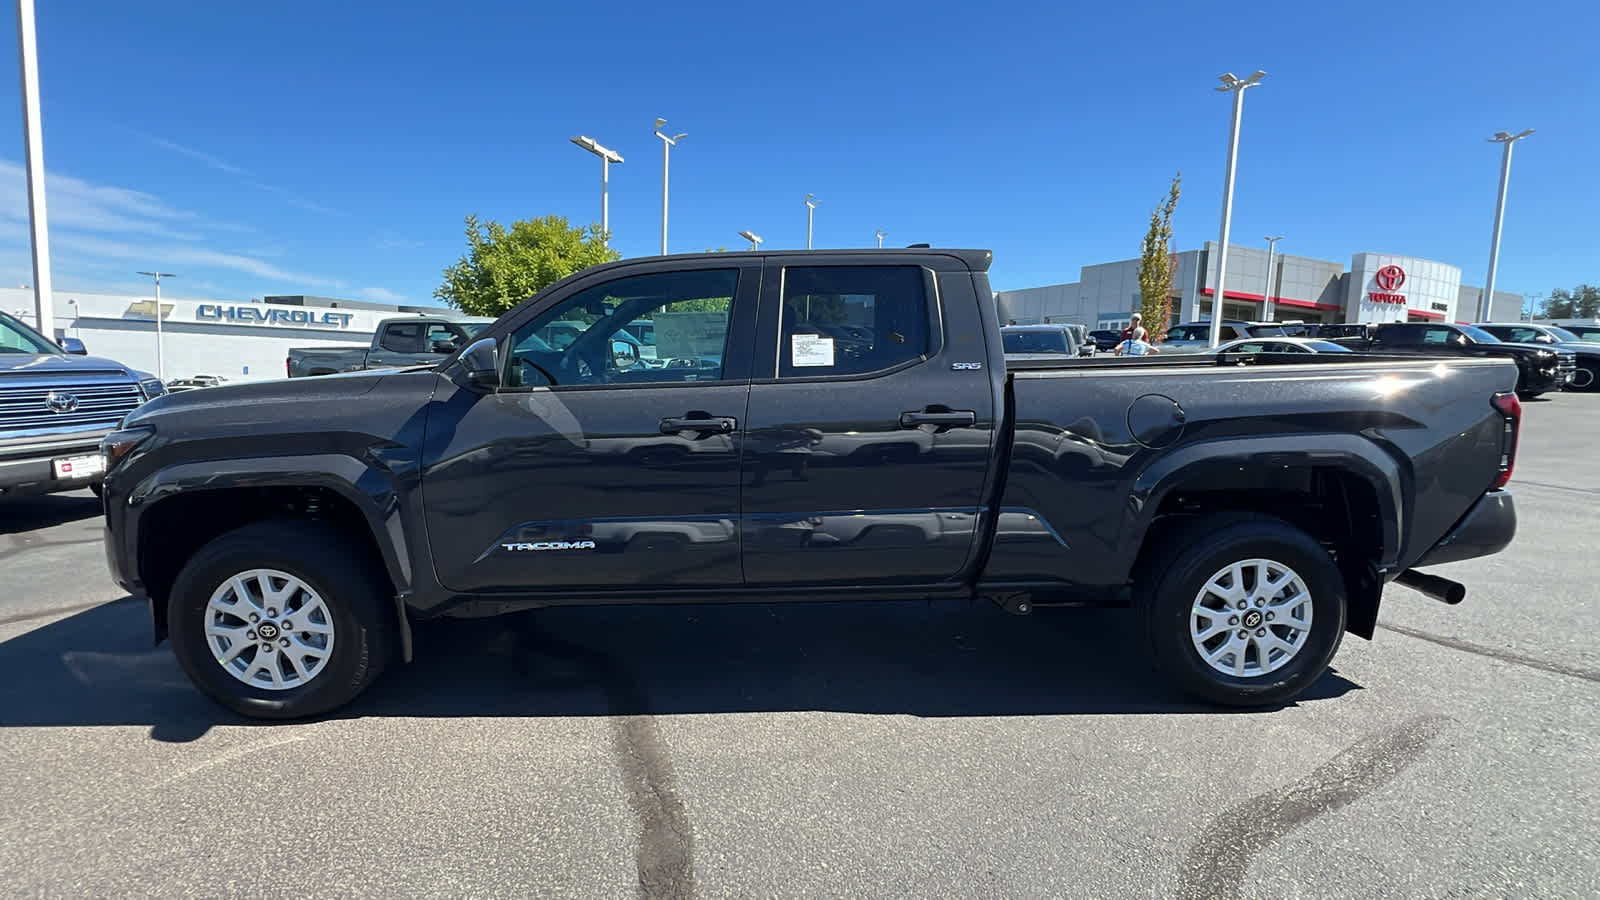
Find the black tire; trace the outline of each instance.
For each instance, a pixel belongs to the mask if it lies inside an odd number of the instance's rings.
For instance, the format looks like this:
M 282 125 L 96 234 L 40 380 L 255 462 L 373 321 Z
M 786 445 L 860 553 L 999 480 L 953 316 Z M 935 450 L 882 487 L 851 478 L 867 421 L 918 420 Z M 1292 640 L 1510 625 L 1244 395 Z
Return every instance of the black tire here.
M 255 718 L 288 719 L 324 714 L 351 701 L 374 681 L 394 656 L 396 620 L 392 588 L 371 551 L 324 522 L 294 519 L 280 519 L 251 524 L 222 535 L 202 547 L 179 572 L 168 601 L 169 631 L 176 657 L 186 673 L 202 692 L 231 711 Z M 282 690 L 263 689 L 243 682 L 221 666 L 203 633 L 211 594 L 234 575 L 254 569 L 275 569 L 300 579 L 320 595 L 331 619 L 335 639 L 325 666 L 301 686 Z
M 1574 392 L 1591 392 L 1600 391 L 1600 363 L 1589 362 L 1579 364 L 1574 374 L 1573 381 L 1566 387 Z
M 97 498 L 103 498 L 103 482 L 91 482 L 88 487 Z
M 1306 533 L 1274 517 L 1228 515 L 1207 518 L 1171 535 L 1149 557 L 1153 577 L 1136 579 L 1135 608 L 1154 665 L 1182 691 L 1212 703 L 1235 707 L 1275 706 L 1291 700 L 1323 675 L 1341 643 L 1346 621 L 1346 589 L 1341 573 L 1326 550 Z M 1205 620 L 1193 614 L 1198 595 L 1214 576 L 1232 563 L 1252 559 L 1270 559 L 1295 570 L 1310 594 L 1311 622 L 1296 653 L 1282 667 L 1260 675 L 1242 677 L 1217 671 L 1203 659 L 1191 632 L 1191 623 Z M 1238 650 L 1248 661 L 1254 651 Z M 1273 631 L 1280 636 L 1293 631 Z

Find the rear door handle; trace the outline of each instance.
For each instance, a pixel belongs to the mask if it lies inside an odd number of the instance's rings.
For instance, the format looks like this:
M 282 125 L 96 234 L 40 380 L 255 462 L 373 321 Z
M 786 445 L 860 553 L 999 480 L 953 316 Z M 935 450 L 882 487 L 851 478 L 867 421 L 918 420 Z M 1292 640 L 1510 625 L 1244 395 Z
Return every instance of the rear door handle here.
M 664 434 L 674 434 L 688 431 L 721 433 L 726 434 L 735 431 L 737 427 L 737 419 L 733 417 L 712 416 L 708 414 L 695 412 L 682 417 L 668 417 L 660 420 L 660 431 Z
M 913 428 L 923 425 L 932 425 L 946 427 L 971 427 L 976 425 L 977 418 L 975 411 L 924 410 L 922 411 L 907 411 L 902 413 L 899 420 L 902 428 Z

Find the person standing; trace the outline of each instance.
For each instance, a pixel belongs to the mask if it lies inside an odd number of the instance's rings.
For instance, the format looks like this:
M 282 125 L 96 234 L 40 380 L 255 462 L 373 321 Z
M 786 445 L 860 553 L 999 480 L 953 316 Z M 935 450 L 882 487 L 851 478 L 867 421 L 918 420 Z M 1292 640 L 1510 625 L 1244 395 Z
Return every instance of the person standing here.
M 1119 336 L 1119 343 L 1134 340 L 1144 342 L 1148 340 L 1148 333 L 1142 325 L 1142 313 L 1134 312 L 1131 317 L 1130 325 L 1123 329 Z

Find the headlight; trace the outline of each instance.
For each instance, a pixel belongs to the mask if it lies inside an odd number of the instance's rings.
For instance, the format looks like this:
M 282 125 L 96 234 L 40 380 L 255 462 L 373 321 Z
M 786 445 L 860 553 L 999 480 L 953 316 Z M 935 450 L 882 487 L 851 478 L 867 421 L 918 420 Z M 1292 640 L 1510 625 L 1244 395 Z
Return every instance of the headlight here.
M 120 429 L 105 436 L 101 443 L 101 452 L 105 465 L 105 471 L 109 473 L 136 449 L 154 435 L 154 429 L 147 426 L 137 426 L 132 428 Z
M 163 395 L 167 392 L 164 384 L 158 379 L 153 378 L 143 380 L 139 382 L 140 389 L 147 401 Z

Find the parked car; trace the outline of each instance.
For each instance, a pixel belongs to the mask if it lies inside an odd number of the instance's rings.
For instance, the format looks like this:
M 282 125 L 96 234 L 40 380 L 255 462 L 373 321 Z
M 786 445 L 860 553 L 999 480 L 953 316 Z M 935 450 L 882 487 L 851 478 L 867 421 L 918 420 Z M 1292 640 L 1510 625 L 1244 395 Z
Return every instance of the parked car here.
M 1470 325 L 1439 323 L 1384 323 L 1376 326 L 1365 339 L 1341 339 L 1337 342 L 1359 351 L 1387 353 L 1422 353 L 1440 356 L 1467 356 L 1508 358 L 1515 361 L 1519 370 L 1516 392 L 1525 399 L 1559 389 L 1571 378 L 1575 368 L 1575 354 L 1536 344 L 1507 343 L 1488 332 Z
M 167 392 L 176 392 L 213 387 L 226 383 L 228 379 L 220 375 L 208 374 L 197 374 L 188 378 L 174 379 L 166 382 Z
M 1307 336 L 1323 340 L 1336 341 L 1342 339 L 1352 339 L 1365 340 L 1371 327 L 1368 323 L 1320 323 L 1313 326 L 1309 326 Z
M 1211 324 L 1205 320 L 1200 322 L 1179 324 L 1169 329 L 1164 339 L 1156 345 L 1162 353 L 1188 353 L 1209 352 L 1211 348 L 1210 342 Z M 1221 324 L 1221 341 L 1226 342 L 1253 337 L 1284 337 L 1288 335 L 1279 323 L 1258 323 L 1224 320 Z
M 286 359 L 286 374 L 290 377 L 318 376 L 372 369 L 435 364 L 448 357 L 494 320 L 488 317 L 415 315 L 381 320 L 368 347 L 333 346 L 289 348 Z
M 1093 355 L 1093 346 L 1081 343 L 1073 330 L 1068 325 L 1048 324 L 1038 325 L 1006 326 L 1001 329 L 1003 351 L 1008 358 L 1074 357 Z
M 12 316 L 0 312 L 0 501 L 20 496 L 90 488 L 99 493 L 104 466 L 99 444 L 126 414 L 165 391 L 160 379 L 109 360 L 91 357 L 77 338 L 63 338 L 68 350 Z
M 1552 323 L 1577 336 L 1582 340 L 1589 341 L 1600 341 L 1600 323 L 1591 322 L 1570 322 Z
M 1250 338 L 1231 341 L 1221 345 L 1214 351 L 1216 355 L 1237 360 L 1241 357 L 1260 354 L 1297 353 L 1351 353 L 1351 348 L 1329 341 L 1312 338 L 1283 337 L 1285 338 Z
M 1496 552 L 1513 538 L 1516 515 L 1508 492 L 1520 420 L 1516 367 L 1500 358 L 1382 358 L 1336 353 L 1275 354 L 1244 370 L 1205 354 L 1139 360 L 1006 360 L 987 275 L 987 250 L 871 250 L 650 256 L 596 267 L 564 279 L 509 311 L 467 346 L 433 367 L 371 372 L 323 382 L 277 381 L 222 386 L 157 399 L 107 437 L 107 556 L 117 583 L 149 600 L 153 627 L 200 690 L 234 711 L 273 719 L 324 713 L 350 701 L 391 663 L 411 657 L 413 631 L 442 616 L 478 616 L 561 604 L 985 597 L 1020 615 L 1039 605 L 1132 602 L 1141 642 L 1176 685 L 1213 703 L 1248 706 L 1286 702 L 1323 675 L 1345 632 L 1371 638 L 1385 585 L 1393 580 L 1453 604 L 1465 587 L 1416 569 Z M 645 368 L 614 328 L 683 299 L 724 298 L 720 360 L 697 369 Z M 603 297 L 627 299 L 559 351 L 538 338 L 542 328 Z M 874 340 L 859 356 L 840 356 L 830 326 L 871 316 Z
M 1570 330 L 1555 326 L 1527 323 L 1486 323 L 1475 326 L 1506 342 L 1541 345 L 1573 355 L 1574 367 L 1565 385 L 1570 390 L 1584 392 L 1600 390 L 1600 343 L 1586 340 Z
M 1088 332 L 1088 336 L 1097 352 L 1111 353 L 1120 341 L 1120 332 L 1113 330 L 1100 329 Z

